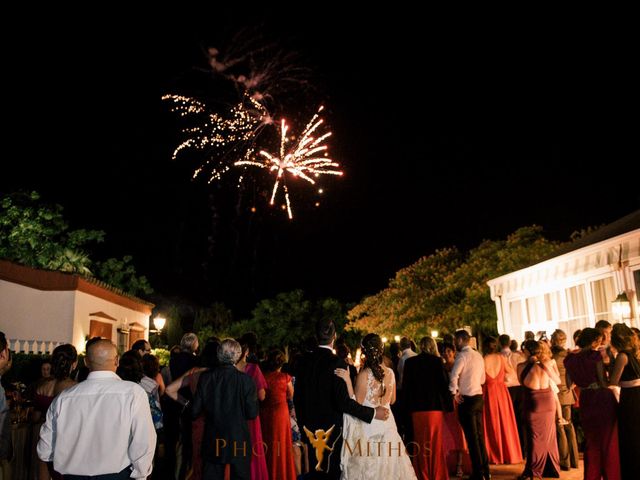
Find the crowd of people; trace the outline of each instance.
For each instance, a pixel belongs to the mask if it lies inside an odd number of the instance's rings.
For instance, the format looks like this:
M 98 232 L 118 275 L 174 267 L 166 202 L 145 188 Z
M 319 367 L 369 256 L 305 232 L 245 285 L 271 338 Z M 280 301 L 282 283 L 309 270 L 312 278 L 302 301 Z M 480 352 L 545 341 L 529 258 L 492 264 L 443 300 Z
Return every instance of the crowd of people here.
M 201 350 L 199 337 L 189 332 L 171 352 L 169 364 L 161 369 L 148 341 L 140 340 L 120 356 L 111 341 L 95 337 L 87 342 L 83 366 L 73 345 L 59 345 L 42 367 L 42 378 L 30 388 L 35 411 L 32 420 L 39 428 L 35 474 L 38 480 L 99 478 L 103 480 L 124 478 L 293 480 L 297 478 L 368 479 L 447 479 L 451 477 L 490 478 L 489 464 L 524 464 L 521 478 L 560 477 L 561 471 L 579 467 L 579 451 L 584 453 L 584 479 L 633 479 L 640 469 L 640 332 L 621 323 L 613 325 L 604 320 L 573 334 L 574 348 L 569 350 L 567 334 L 557 329 L 549 338 L 527 332 L 521 346 L 507 335 L 483 338 L 481 355 L 468 331 L 460 330 L 438 342 L 429 336 L 418 340 L 418 346 L 407 336 L 389 348 L 377 334 L 367 334 L 361 342 L 362 360 L 355 366 L 348 346 L 338 341 L 332 321 L 319 322 L 315 327 L 316 347 L 287 356 L 279 350 L 261 353 L 256 336 L 250 332 L 237 339 L 207 338 Z M 0 385 L 0 480 L 7 478 L 6 463 L 11 454 L 10 417 L 4 391 Z M 11 357 L 4 334 L 0 333 L 0 377 L 10 365 Z

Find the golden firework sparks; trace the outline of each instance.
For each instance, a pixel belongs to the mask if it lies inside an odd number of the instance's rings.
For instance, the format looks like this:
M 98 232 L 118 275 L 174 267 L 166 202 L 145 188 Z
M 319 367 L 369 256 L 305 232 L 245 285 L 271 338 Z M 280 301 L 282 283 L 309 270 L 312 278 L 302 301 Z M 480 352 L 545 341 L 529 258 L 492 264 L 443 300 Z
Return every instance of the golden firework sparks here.
M 254 166 L 274 172 L 275 179 L 269 204 L 274 205 L 276 195 L 281 184 L 286 203 L 286 208 L 289 218 L 293 218 L 289 194 L 286 182 L 287 174 L 301 178 L 310 183 L 315 185 L 315 179 L 322 175 L 343 175 L 342 171 L 338 170 L 339 164 L 328 157 L 328 148 L 324 141 L 333 134 L 329 132 L 314 136 L 324 122 L 319 116 L 324 107 L 321 106 L 305 127 L 298 141 L 287 150 L 287 144 L 291 139 L 286 136 L 289 128 L 284 118 L 280 124 L 280 146 L 278 155 L 261 150 L 258 156 L 263 158 L 235 161 L 234 166 Z

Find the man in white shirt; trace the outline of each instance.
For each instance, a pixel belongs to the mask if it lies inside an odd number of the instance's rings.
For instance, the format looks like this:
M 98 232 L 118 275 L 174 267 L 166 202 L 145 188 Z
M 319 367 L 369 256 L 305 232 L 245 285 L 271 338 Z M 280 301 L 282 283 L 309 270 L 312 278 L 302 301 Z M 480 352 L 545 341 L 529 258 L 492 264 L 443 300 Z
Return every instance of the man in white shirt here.
M 406 337 L 402 337 L 400 341 L 401 356 L 398 362 L 397 368 L 398 376 L 397 388 L 400 389 L 402 385 L 404 365 L 407 359 L 413 357 L 418 354 L 411 349 L 411 343 L 410 339 Z
M 483 411 L 484 404 L 483 400 L 482 387 L 485 381 L 485 368 L 484 361 L 481 355 L 470 347 L 470 334 L 465 330 L 458 330 L 455 334 L 455 346 L 458 351 L 450 377 L 449 389 L 458 405 L 458 416 L 468 444 L 473 470 L 470 480 L 483 479 L 490 479 L 490 474 L 484 436 Z
M 86 381 L 64 391 L 56 397 L 47 411 L 46 422 L 42 426 L 37 450 L 39 458 L 46 462 L 53 462 L 54 470 L 71 479 L 89 479 L 100 474 L 100 480 L 146 478 L 151 472 L 156 440 L 147 394 L 138 384 L 121 380 L 115 373 L 118 363 L 117 349 L 112 342 L 102 339 L 89 346 L 87 354 L 88 367 L 91 371 Z

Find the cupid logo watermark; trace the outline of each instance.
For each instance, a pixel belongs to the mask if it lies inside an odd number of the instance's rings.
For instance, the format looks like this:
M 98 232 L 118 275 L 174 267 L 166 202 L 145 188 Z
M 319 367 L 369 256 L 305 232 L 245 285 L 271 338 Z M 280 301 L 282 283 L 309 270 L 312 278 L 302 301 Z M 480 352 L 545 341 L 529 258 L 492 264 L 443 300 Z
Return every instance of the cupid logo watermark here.
M 315 469 L 317 471 L 323 471 L 321 467 L 324 457 L 325 449 L 333 453 L 333 447 L 339 438 L 336 439 L 330 448 L 327 444 L 336 425 L 332 425 L 328 430 L 318 429 L 313 434 L 305 425 L 303 428 L 309 440 L 310 444 L 314 447 L 317 463 Z

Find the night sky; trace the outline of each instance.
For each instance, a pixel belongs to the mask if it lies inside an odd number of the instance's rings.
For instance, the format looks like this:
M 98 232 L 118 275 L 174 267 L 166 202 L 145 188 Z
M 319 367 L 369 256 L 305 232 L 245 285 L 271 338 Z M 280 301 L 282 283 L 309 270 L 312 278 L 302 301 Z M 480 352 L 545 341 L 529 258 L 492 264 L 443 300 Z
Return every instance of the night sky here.
M 294 23 L 265 8 L 261 11 L 156 12 L 153 19 L 119 14 L 88 16 L 86 21 L 58 20 L 43 25 L 16 18 L 19 34 L 3 44 L 5 151 L 0 174 L 0 192 L 36 189 L 46 201 L 63 205 L 72 227 L 104 229 L 107 242 L 95 250 L 98 257 L 133 255 L 138 270 L 162 296 L 180 296 L 203 305 L 222 300 L 243 315 L 261 298 L 300 287 L 314 297 L 333 296 L 349 302 L 383 289 L 397 270 L 444 246 L 474 247 L 484 238 L 501 239 L 522 225 L 541 224 L 550 238 L 566 240 L 573 230 L 611 222 L 639 208 L 637 123 L 638 105 L 636 59 L 632 39 L 621 31 L 568 22 L 503 22 L 456 17 L 425 18 L 409 10 L 383 11 L 363 17 L 330 8 Z M 311 72 L 309 89 L 286 96 L 287 115 L 300 125 L 322 102 L 333 133 L 329 150 L 346 172 L 343 178 L 325 180 L 321 208 L 315 208 L 314 187 L 301 185 L 294 200 L 294 221 L 258 202 L 255 215 L 247 210 L 257 202 L 249 193 L 240 203 L 228 184 L 210 186 L 190 178 L 198 157 L 192 155 L 172 162 L 171 153 L 181 140 L 179 119 L 160 98 L 165 92 L 215 98 L 217 86 L 206 72 L 205 48 L 224 46 L 232 32 L 248 26 L 286 51 L 294 52 Z

